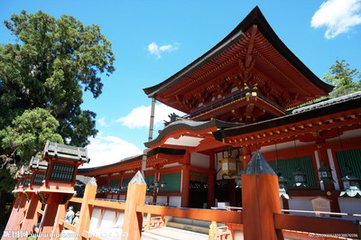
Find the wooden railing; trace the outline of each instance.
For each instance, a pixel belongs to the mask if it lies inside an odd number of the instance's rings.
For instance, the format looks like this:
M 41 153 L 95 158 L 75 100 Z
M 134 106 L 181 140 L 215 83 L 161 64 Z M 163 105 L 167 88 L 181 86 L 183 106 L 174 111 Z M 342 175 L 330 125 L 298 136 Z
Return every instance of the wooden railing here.
M 135 210 L 138 215 L 138 221 L 143 222 L 143 215 L 147 216 L 143 230 L 147 230 L 152 229 L 152 226 L 163 226 L 162 222 L 165 216 L 207 221 L 211 222 L 209 234 L 209 239 L 233 239 L 235 230 L 243 230 L 243 215 L 242 208 L 230 207 L 226 210 L 205 209 L 183 208 L 168 207 L 152 205 L 141 205 L 136 206 Z M 298 237 L 303 236 L 307 240 L 311 233 L 316 240 L 318 235 L 322 236 L 322 239 L 336 239 L 339 237 L 360 238 L 360 225 L 358 221 L 345 220 L 340 218 L 309 216 L 299 216 L 287 214 L 274 214 L 274 229 L 282 230 L 285 236 L 292 236 L 296 232 Z M 87 199 L 87 207 L 82 205 L 82 208 L 91 210 L 95 208 L 107 209 L 122 212 L 126 210 L 126 202 L 111 201 L 104 199 L 97 199 Z M 88 218 L 88 225 L 82 230 L 80 235 L 82 238 L 99 239 L 98 237 L 89 234 L 89 224 L 90 220 Z M 323 212 L 284 210 L 284 212 L 309 213 L 319 213 L 331 215 L 334 214 L 342 216 L 346 214 Z M 79 234 L 79 226 L 81 223 L 79 222 L 77 227 L 67 223 L 63 223 L 63 227 Z M 69 202 L 81 204 L 84 204 L 84 198 L 72 198 Z M 224 225 L 217 227 L 217 223 L 224 223 Z M 79 219 L 79 221 L 83 221 L 85 219 Z M 128 219 L 123 220 L 128 222 Z

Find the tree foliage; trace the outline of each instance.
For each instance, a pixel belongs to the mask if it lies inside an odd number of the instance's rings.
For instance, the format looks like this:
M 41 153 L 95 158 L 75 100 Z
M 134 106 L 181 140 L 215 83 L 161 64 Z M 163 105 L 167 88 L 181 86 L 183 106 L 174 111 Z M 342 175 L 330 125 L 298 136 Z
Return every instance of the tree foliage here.
M 2 147 L 16 153 L 20 158 L 23 162 L 28 160 L 43 148 L 47 140 L 54 142 L 63 143 L 63 140 L 60 134 L 56 133 L 57 128 L 59 127 L 59 123 L 47 110 L 40 108 L 36 108 L 31 110 L 25 110 L 23 114 L 17 117 L 13 120 L 11 125 L 0 131 L 0 138 L 2 138 Z
M 95 113 L 81 109 L 83 91 L 90 91 L 95 99 L 101 94 L 103 85 L 102 77 L 107 76 L 114 71 L 114 56 L 111 49 L 111 44 L 101 32 L 99 26 L 95 25 L 85 26 L 78 20 L 70 16 L 62 16 L 58 20 L 40 11 L 34 14 L 29 14 L 23 11 L 18 15 L 13 15 L 9 21 L 5 21 L 5 26 L 16 38 L 16 42 L 0 45 L 0 130 L 5 129 L 9 131 L 14 129 L 13 120 L 24 113 L 26 109 L 44 108 L 58 121 L 59 125 L 55 131 L 64 139 L 69 139 L 72 145 L 85 146 L 88 142 L 88 137 L 96 135 L 95 122 Z M 6 145 L 8 139 L 3 137 L 5 150 L 14 146 Z M 40 114 L 38 109 L 36 114 Z
M 345 60 L 340 60 L 342 61 L 337 60 L 335 64 L 330 67 L 330 71 L 324 76 L 324 80 L 329 83 L 335 86 L 334 90 L 329 94 L 332 98 L 348 94 L 357 91 L 361 91 L 361 77 L 360 72 L 356 69 L 351 69 L 349 65 Z

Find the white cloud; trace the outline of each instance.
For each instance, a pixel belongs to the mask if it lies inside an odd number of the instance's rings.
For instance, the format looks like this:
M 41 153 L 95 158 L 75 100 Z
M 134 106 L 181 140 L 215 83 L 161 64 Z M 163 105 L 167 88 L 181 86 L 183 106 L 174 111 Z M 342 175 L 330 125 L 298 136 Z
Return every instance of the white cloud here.
M 177 43 L 165 45 L 159 45 L 155 42 L 151 42 L 153 43 L 148 44 L 147 49 L 150 54 L 155 56 L 157 59 L 161 58 L 161 56 L 163 53 L 170 52 L 177 50 L 179 44 Z
M 127 116 L 123 117 L 122 117 L 117 120 L 116 121 L 127 127 L 132 128 L 139 128 L 144 127 L 148 128 L 149 127 L 150 117 L 151 107 L 150 105 L 148 106 L 141 106 L 133 109 Z M 173 113 L 173 112 L 180 116 L 181 116 L 185 114 L 177 110 L 167 106 L 163 104 L 156 104 L 155 110 L 155 114 L 154 123 L 156 125 L 162 124 L 164 120 L 169 120 L 168 114 Z
M 104 127 L 108 125 L 107 124 L 105 118 L 106 117 L 101 117 L 103 118 L 100 118 L 97 120 L 99 124 L 99 125 Z
M 325 39 L 330 39 L 334 38 L 340 34 L 348 32 L 351 28 L 361 23 L 361 0 L 327 0 L 321 4 L 320 8 L 316 11 L 312 18 L 311 23 L 312 28 L 319 28 L 324 26 L 327 28 L 325 34 Z
M 92 139 L 91 139 L 90 143 L 87 147 L 88 155 L 91 159 L 89 164 L 85 164 L 81 167 L 86 168 L 95 167 L 104 165 L 108 165 L 119 161 L 123 159 L 128 157 L 135 156 L 143 152 L 136 146 L 116 136 L 105 136 L 99 135 Z

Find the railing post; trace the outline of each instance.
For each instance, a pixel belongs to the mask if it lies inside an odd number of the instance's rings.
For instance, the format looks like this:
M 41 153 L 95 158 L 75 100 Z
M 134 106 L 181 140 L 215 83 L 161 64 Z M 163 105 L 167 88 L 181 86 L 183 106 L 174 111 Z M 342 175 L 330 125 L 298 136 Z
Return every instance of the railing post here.
M 214 240 L 216 239 L 217 231 L 217 223 L 214 221 L 213 220 L 209 226 L 209 235 L 208 239 L 210 240 Z
M 142 175 L 139 170 L 130 182 L 129 181 L 127 195 L 125 206 L 125 210 L 122 231 L 122 240 L 140 240 L 141 236 L 143 218 L 142 213 L 137 213 L 136 208 L 140 206 L 144 205 L 145 201 L 146 193 L 146 184 Z
M 274 218 L 274 213 L 281 213 L 280 204 L 278 178 L 274 171 L 268 164 L 258 150 L 253 155 L 242 177 L 242 197 L 243 213 L 244 235 L 244 240 L 263 239 L 275 240 L 278 239 L 283 239 L 282 232 L 275 229 Z
M 97 186 L 95 178 L 91 178 L 91 179 L 86 186 L 85 189 L 81 206 L 78 224 L 77 229 L 78 239 L 82 239 L 83 237 L 81 236 L 84 231 L 88 231 L 89 229 L 92 211 L 92 207 L 88 204 L 93 200 L 94 200 L 96 196 Z
M 147 213 L 147 218 L 145 226 L 145 229 L 143 230 L 147 231 L 150 230 L 151 218 L 151 213 Z

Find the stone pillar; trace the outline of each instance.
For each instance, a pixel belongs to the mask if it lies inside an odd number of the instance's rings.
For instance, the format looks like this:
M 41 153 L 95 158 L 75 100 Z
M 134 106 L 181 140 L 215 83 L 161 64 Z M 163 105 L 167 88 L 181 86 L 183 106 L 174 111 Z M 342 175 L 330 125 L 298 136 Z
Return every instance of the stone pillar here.
M 242 177 L 242 193 L 243 213 L 244 235 L 244 240 L 263 239 L 267 239 L 272 240 L 283 239 L 282 232 L 275 229 L 274 224 L 274 213 L 281 213 L 279 191 L 278 178 L 276 174 L 263 157 L 258 150 L 253 155 Z

